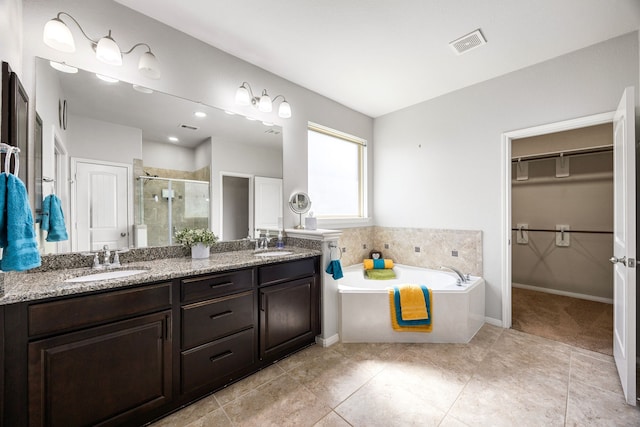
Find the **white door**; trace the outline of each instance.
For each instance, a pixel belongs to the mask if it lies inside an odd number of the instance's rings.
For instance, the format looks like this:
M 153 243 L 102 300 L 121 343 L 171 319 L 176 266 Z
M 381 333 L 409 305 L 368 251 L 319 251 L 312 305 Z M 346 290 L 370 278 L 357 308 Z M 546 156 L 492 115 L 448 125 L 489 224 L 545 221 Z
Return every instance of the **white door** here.
M 256 176 L 254 181 L 255 215 L 255 230 L 277 230 L 282 229 L 283 205 L 283 190 L 282 179 L 274 178 L 260 177 Z
M 74 227 L 75 234 L 73 251 L 99 251 L 106 245 L 111 249 L 125 248 L 129 246 L 129 223 L 128 219 L 129 203 L 129 167 L 125 165 L 108 164 L 90 161 L 75 161 L 75 211 L 76 215 Z
M 636 405 L 636 253 L 636 229 L 635 160 L 634 97 L 633 88 L 626 88 L 614 117 L 614 251 L 611 260 L 614 264 L 614 356 L 627 404 Z

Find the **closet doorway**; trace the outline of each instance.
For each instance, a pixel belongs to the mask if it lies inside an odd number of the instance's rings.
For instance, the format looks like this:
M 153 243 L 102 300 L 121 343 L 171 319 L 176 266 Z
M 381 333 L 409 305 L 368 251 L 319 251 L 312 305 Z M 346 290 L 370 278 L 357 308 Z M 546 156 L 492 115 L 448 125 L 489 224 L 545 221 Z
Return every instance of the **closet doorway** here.
M 512 164 L 511 200 L 512 230 L 512 328 L 528 333 L 613 356 L 613 265 L 608 261 L 613 251 L 613 123 L 606 124 L 511 140 Z

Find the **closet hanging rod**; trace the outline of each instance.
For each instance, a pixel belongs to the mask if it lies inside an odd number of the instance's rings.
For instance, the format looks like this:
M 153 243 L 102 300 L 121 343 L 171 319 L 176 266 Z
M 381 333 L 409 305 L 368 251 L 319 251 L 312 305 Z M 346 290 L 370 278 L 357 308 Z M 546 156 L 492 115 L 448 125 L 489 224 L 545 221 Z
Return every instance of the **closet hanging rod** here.
M 547 159 L 559 158 L 561 154 L 565 157 L 594 154 L 599 153 L 609 152 L 613 151 L 613 146 L 600 146 L 598 147 L 593 147 L 588 149 L 584 149 L 570 150 L 552 153 L 545 153 L 512 157 L 512 163 L 516 163 L 519 161 L 542 160 Z
M 565 233 L 575 233 L 596 234 L 613 234 L 613 231 L 609 231 L 587 230 L 575 230 L 572 229 L 568 230 L 564 230 Z M 512 231 L 520 231 L 543 232 L 550 232 L 557 233 L 563 230 L 549 229 L 543 229 L 521 228 L 512 228 Z

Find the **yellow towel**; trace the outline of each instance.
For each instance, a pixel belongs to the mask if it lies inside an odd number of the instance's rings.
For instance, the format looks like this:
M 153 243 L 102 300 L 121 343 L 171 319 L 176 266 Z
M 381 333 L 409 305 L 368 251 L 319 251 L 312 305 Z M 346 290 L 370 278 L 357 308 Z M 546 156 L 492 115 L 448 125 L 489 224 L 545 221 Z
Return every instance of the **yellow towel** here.
M 384 268 L 385 269 L 390 269 L 394 267 L 393 260 L 389 259 L 376 259 L 378 260 L 370 259 L 363 259 L 363 265 L 365 270 L 380 269 Z
M 433 328 L 433 318 L 430 325 L 410 326 L 405 327 L 399 326 L 398 322 L 396 318 L 396 311 L 394 297 L 394 291 L 392 287 L 389 291 L 390 313 L 391 321 L 393 330 L 400 332 L 432 332 Z M 433 301 L 432 292 L 429 288 L 429 297 L 432 311 L 433 309 Z
M 411 320 L 428 319 L 428 316 L 424 294 L 420 285 L 402 285 L 400 288 L 400 296 L 401 316 L 403 320 Z

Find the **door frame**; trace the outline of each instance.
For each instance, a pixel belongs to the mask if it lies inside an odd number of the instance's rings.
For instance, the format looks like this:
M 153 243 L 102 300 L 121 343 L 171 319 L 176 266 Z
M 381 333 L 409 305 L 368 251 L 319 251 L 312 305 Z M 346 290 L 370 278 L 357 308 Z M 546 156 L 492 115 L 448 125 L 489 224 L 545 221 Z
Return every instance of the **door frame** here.
M 76 211 L 77 207 L 77 163 L 88 163 L 107 166 L 122 167 L 127 169 L 127 190 L 128 194 L 127 199 L 127 238 L 128 246 L 131 247 L 133 237 L 132 228 L 134 223 L 133 219 L 133 168 L 132 164 L 105 161 L 93 159 L 74 157 L 70 157 L 70 170 L 71 176 L 70 181 L 70 229 L 72 234 L 71 241 L 71 251 L 77 251 L 78 244 L 76 222 L 77 224 L 77 215 Z
M 502 328 L 508 328 L 512 327 L 512 271 L 511 232 L 512 177 L 511 172 L 512 167 L 511 150 L 512 140 L 516 139 L 543 135 L 613 122 L 615 111 L 609 112 L 537 126 L 502 133 L 501 149 L 502 153 L 502 174 L 501 181 L 502 189 L 501 193 L 502 213 L 501 223 L 502 227 L 501 252 L 502 265 L 501 269 L 502 295 Z
M 254 229 L 254 204 L 253 200 L 254 188 L 254 175 L 252 174 L 234 172 L 220 171 L 219 176 L 219 222 L 218 220 L 219 231 L 218 235 L 220 236 L 221 240 L 224 239 L 223 231 L 224 229 L 223 225 L 224 217 L 224 176 L 248 179 L 248 206 L 249 210 L 248 215 L 248 226 L 251 235 L 253 235 Z

